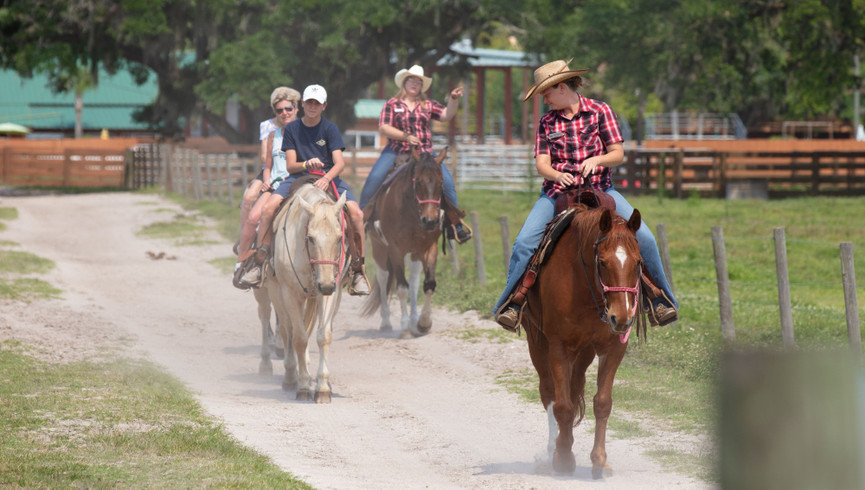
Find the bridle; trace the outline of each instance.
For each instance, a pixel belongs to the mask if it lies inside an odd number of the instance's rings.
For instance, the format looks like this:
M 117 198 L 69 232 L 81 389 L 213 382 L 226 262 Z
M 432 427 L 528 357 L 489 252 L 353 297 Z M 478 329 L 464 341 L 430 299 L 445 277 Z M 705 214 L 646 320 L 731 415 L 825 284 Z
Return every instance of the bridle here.
M 416 160 L 413 165 L 412 172 L 412 184 L 413 188 L 414 196 L 419 206 L 425 204 L 434 204 L 440 207 L 441 203 L 441 196 L 437 199 L 429 199 L 423 200 L 418 196 L 417 189 L 417 178 L 415 177 L 415 173 L 420 162 L 419 160 Z
M 607 313 L 607 305 L 606 294 L 609 292 L 621 292 L 632 293 L 634 296 L 634 301 L 630 312 L 631 318 L 627 326 L 627 332 L 619 335 L 622 344 L 627 341 L 632 326 L 636 317 L 637 306 L 639 302 L 640 284 L 640 276 L 638 275 L 635 287 L 617 286 L 610 287 L 606 285 L 603 280 L 600 273 L 599 258 L 599 245 L 604 241 L 608 239 L 608 236 L 601 236 L 600 232 L 593 246 L 593 253 L 595 272 L 602 290 L 601 299 L 603 303 L 603 309 L 595 294 L 594 287 L 589 288 L 600 319 L 605 323 L 609 324 L 609 319 Z M 591 280 L 589 279 L 586 266 L 583 260 L 582 254 L 579 254 L 587 284 L 591 284 Z

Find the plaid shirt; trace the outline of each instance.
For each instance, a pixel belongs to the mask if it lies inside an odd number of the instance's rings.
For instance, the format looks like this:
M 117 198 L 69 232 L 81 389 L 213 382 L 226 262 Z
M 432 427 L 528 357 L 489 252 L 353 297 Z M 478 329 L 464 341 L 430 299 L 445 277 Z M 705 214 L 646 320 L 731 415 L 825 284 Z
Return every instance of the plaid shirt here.
M 624 142 L 614 111 L 606 103 L 584 97 L 579 93 L 580 112 L 571 119 L 565 118 L 559 110 L 552 110 L 543 115 L 538 124 L 535 145 L 535 156 L 542 154 L 550 154 L 552 167 L 559 172 L 567 172 L 576 176 L 575 186 L 579 186 L 584 180 L 580 173 L 581 165 L 588 157 L 604 155 L 609 145 Z M 592 187 L 603 190 L 613 186 L 609 167 L 597 166 L 588 180 Z M 542 189 L 547 195 L 554 198 L 567 187 L 545 178 Z
M 379 126 L 386 124 L 407 133 L 418 137 L 420 141 L 419 152 L 432 153 L 432 144 L 431 119 L 440 120 L 445 107 L 437 101 L 426 100 L 417 104 L 414 111 L 410 111 L 407 104 L 402 99 L 392 98 L 386 102 L 382 110 L 379 121 Z M 411 151 L 411 147 L 406 141 L 389 140 L 389 148 L 398 153 Z

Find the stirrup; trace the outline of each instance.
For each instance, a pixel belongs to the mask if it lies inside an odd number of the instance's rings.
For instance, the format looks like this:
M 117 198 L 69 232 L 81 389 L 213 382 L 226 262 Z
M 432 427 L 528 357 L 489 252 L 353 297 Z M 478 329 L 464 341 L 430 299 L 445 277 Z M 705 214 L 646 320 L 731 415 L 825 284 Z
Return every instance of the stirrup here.
M 370 284 L 365 272 L 365 268 L 362 264 L 359 270 L 351 271 L 352 277 L 348 286 L 348 294 L 354 296 L 364 296 L 370 294 Z

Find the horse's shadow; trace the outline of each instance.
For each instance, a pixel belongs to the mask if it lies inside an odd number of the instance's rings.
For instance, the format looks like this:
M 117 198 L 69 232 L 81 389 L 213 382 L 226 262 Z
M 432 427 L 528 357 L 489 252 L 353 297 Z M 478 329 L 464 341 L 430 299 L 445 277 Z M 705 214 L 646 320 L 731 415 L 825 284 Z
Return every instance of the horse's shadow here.
M 342 336 L 338 340 L 342 341 L 354 338 L 369 339 L 369 340 L 380 339 L 399 339 L 400 330 L 396 329 L 388 331 L 383 331 L 378 328 L 374 328 L 370 329 L 357 330 L 355 329 L 344 331 Z

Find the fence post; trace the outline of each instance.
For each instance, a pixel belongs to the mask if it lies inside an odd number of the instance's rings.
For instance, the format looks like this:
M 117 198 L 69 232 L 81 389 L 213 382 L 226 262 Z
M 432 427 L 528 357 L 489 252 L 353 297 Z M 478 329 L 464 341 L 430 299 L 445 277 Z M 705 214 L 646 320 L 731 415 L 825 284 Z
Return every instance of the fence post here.
M 470 214 L 471 224 L 473 231 L 474 239 L 475 259 L 479 284 L 483 286 L 486 282 L 485 264 L 484 260 L 479 222 L 477 212 L 473 211 Z
M 842 270 L 842 279 L 844 291 L 848 336 L 850 347 L 853 352 L 856 359 L 861 362 L 862 358 L 861 339 L 857 297 L 856 289 L 852 242 L 842 242 L 840 245 L 840 251 Z
M 658 179 L 657 182 L 657 194 L 658 200 L 660 203 L 663 199 L 665 191 L 665 177 L 666 157 L 666 153 L 662 152 L 659 155 Z
M 201 154 L 196 151 L 192 162 L 193 180 L 193 185 L 194 199 L 197 201 L 201 200 L 203 195 L 201 168 Z
M 132 148 L 127 148 L 124 152 L 125 173 L 124 180 L 124 185 L 126 189 L 131 189 L 135 188 L 136 164 L 135 153 Z
M 817 153 L 812 154 L 811 169 L 811 195 L 819 195 L 820 173 L 820 157 Z
M 511 249 L 510 236 L 508 218 L 505 214 L 499 217 L 501 232 L 503 251 L 503 256 L 505 276 L 507 276 L 510 261 Z
M 785 236 L 785 229 L 777 226 L 774 230 L 774 239 L 777 283 L 778 287 L 778 298 L 780 310 L 781 330 L 784 347 L 789 350 L 795 347 L 794 332 L 792 319 L 790 291 L 787 264 L 787 260 Z
M 226 174 L 228 197 L 228 202 L 230 206 L 234 206 L 233 183 L 232 178 L 231 157 L 227 154 L 225 155 L 226 167 Z
M 718 226 L 713 226 L 711 230 L 719 298 L 720 315 L 721 329 L 723 337 L 727 342 L 731 342 L 735 341 L 735 330 L 733 321 L 729 279 L 726 261 L 725 248 L 722 227 Z
M 219 164 L 220 160 L 219 155 L 214 155 L 214 166 L 217 191 L 217 195 L 220 202 L 225 202 L 225 190 L 223 185 L 223 181 L 222 177 L 223 171 Z
M 450 253 L 451 269 L 455 277 L 457 277 L 459 273 L 460 269 L 458 257 L 457 252 L 457 248 L 454 240 L 446 239 L 448 249 Z
M 674 196 L 678 199 L 682 199 L 682 182 L 683 178 L 682 176 L 683 168 L 684 150 L 680 149 L 675 153 L 674 164 Z
M 668 243 L 665 224 L 660 222 L 657 226 L 657 239 L 663 270 L 670 288 L 675 295 L 675 289 L 673 283 L 673 279 L 671 269 Z
M 208 198 L 212 200 L 214 199 L 213 184 L 213 178 L 211 165 L 210 158 L 210 154 L 204 154 L 203 157 L 204 158 L 205 174 L 207 185 L 207 190 Z

